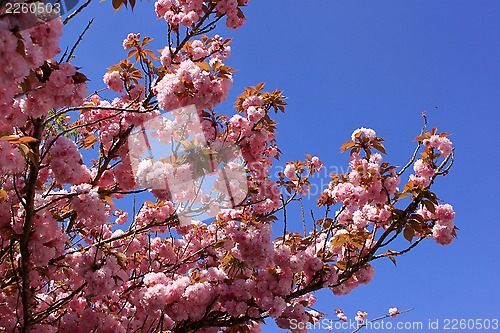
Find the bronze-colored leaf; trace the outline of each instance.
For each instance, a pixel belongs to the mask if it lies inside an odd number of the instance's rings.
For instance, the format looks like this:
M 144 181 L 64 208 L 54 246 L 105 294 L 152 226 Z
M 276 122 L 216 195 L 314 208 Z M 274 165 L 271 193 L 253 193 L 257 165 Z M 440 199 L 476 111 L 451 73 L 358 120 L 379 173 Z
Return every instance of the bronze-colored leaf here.
M 333 248 L 341 246 L 348 242 L 350 240 L 350 236 L 347 234 L 338 234 L 330 240 L 330 242 Z
M 426 201 L 422 201 L 422 203 L 427 209 L 429 211 L 432 213 L 435 213 L 435 207 L 434 203 L 430 202 L 432 201 L 424 200 Z
M 22 136 L 16 135 L 7 135 L 9 136 L 4 136 L 0 137 L 0 140 L 4 140 L 7 141 L 12 144 L 28 143 L 33 142 L 37 142 L 38 140 L 32 137 L 26 136 L 20 137 Z
M 24 136 L 19 138 L 20 143 L 25 143 L 38 142 L 39 140 L 35 138 L 28 136 Z
M 395 266 L 397 267 L 397 265 L 395 257 L 391 255 L 388 256 L 388 257 L 392 262 L 394 265 Z
M 116 12 L 117 11 L 118 11 L 124 3 L 124 0 L 112 0 L 112 5 Z
M 127 56 L 127 58 L 130 58 L 136 55 L 137 54 L 137 50 L 135 49 L 131 50 L 130 50 Z
M 18 43 L 16 51 L 19 54 L 24 58 L 26 58 L 25 46 L 23 41 L 22 39 L 18 39 Z
M 341 147 L 341 152 L 344 152 L 349 149 L 355 146 L 356 144 L 356 143 L 352 141 L 348 141 L 344 143 L 343 143 Z
M 85 83 L 86 81 L 90 81 L 89 80 L 84 74 L 80 72 L 76 72 L 72 77 L 75 84 Z
M 372 143 L 372 146 L 377 150 L 384 154 L 387 154 L 384 146 L 381 144 L 377 142 L 373 142 L 375 143 Z
M 196 66 L 197 64 L 198 66 L 199 67 L 203 70 L 208 71 L 206 72 L 210 72 L 210 67 L 208 63 L 204 61 L 205 62 L 196 62 Z
M 85 150 L 86 150 L 94 146 L 95 142 L 97 142 L 97 137 L 90 135 L 91 136 L 87 136 L 83 141 L 83 146 Z
M 404 238 L 410 242 L 411 243 L 413 238 L 415 235 L 415 231 L 411 226 L 407 226 L 404 230 Z

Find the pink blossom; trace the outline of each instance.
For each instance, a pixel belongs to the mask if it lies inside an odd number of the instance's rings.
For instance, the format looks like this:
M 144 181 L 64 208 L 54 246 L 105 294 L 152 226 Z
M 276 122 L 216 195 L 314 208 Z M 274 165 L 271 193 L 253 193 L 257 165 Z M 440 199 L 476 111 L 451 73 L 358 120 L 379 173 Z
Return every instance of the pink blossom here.
M 50 165 L 56 179 L 59 183 L 63 184 L 67 183 L 74 184 L 80 183 L 89 179 L 84 167 L 82 165 L 82 157 L 78 150 L 78 148 L 74 142 L 66 137 L 62 136 L 57 139 L 52 147 Z
M 316 289 L 330 288 L 334 295 L 345 295 L 373 279 L 376 270 L 364 260 L 378 244 L 378 237 L 393 224 L 392 217 L 411 218 L 431 228 L 436 243 L 448 245 L 455 235 L 453 206 L 441 203 L 431 212 L 424 206 L 395 212 L 394 197 L 401 179 L 380 154 L 350 154 L 349 171 L 336 174 L 323 192 L 320 204 L 329 206 L 327 218 L 313 218 L 314 227 L 302 232 L 291 217 L 284 231 L 279 216 L 283 207 L 282 182 L 271 173 L 274 158 L 280 154 L 273 122 L 269 122 L 270 96 L 258 87 L 247 89 L 237 103 L 238 115 L 219 116 L 213 108 L 226 99 L 233 80 L 223 63 L 230 54 L 229 41 L 217 36 L 186 41 L 174 56 L 176 35 L 190 34 L 207 12 L 206 0 L 159 0 L 154 4 L 157 16 L 167 21 L 174 45 L 165 47 L 152 80 L 143 78 L 124 89 L 123 73 L 115 71 L 103 75 L 104 84 L 121 95 L 109 102 L 96 95 L 84 99 L 87 87 L 81 74 L 72 64 L 51 60 L 57 53 L 63 22 L 58 19 L 22 30 L 28 16 L 19 15 L 20 29 L 12 29 L 0 18 L 0 57 L 6 61 L 0 71 L 0 231 L 3 258 L 0 262 L 0 274 L 6 277 L 0 296 L 0 330 L 16 331 L 22 328 L 23 296 L 17 284 L 24 282 L 19 263 L 25 263 L 23 247 L 27 246 L 29 261 L 30 313 L 42 315 L 32 323 L 33 332 L 92 332 L 115 333 L 182 330 L 214 333 L 228 327 L 202 327 L 236 319 L 243 330 L 261 332 L 261 317 L 272 317 L 279 327 L 305 333 L 307 328 L 292 328 L 292 322 L 317 323 L 322 315 L 313 309 Z M 300 170 L 302 181 L 324 167 L 319 158 L 308 156 L 305 162 L 287 162 L 283 173 L 297 194 L 309 193 L 297 177 Z M 231 28 L 237 28 L 246 20 L 241 9 L 249 0 L 217 0 L 210 9 Z M 147 153 L 147 146 L 136 137 L 125 140 L 129 130 L 147 123 L 155 139 L 173 148 L 166 155 L 134 160 Z M 171 144 L 189 135 L 209 151 L 211 161 L 198 165 L 189 163 L 192 151 Z M 434 162 L 427 158 L 416 161 L 411 179 L 426 185 L 435 174 Z M 423 142 L 448 157 L 452 150 L 451 141 L 436 134 Z M 361 128 L 353 132 L 353 140 L 369 146 L 380 140 L 372 129 Z M 191 104 L 197 111 L 202 127 L 179 116 Z M 208 189 L 192 176 L 208 167 L 213 183 Z M 139 48 L 140 34 L 129 34 L 122 44 L 125 49 Z M 25 145 L 16 135 L 35 136 L 41 140 Z M 81 145 L 96 137 L 94 148 L 82 154 Z M 156 106 L 175 116 L 176 120 L 162 120 Z M 207 209 L 212 218 L 207 222 L 195 220 Z M 366 321 L 367 313 L 359 310 L 355 317 L 358 322 Z M 348 322 L 344 311 L 336 309 L 338 320 Z M 40 148 L 34 162 L 26 150 Z M 21 85 L 30 73 L 31 88 Z M 134 206 L 125 197 L 138 195 Z M 400 312 L 392 307 L 388 315 L 395 317 Z M 149 101 L 156 110 L 145 110 Z M 237 205 L 224 199 L 230 195 Z M 81 112 L 72 109 L 85 104 Z
M 454 239 L 453 233 L 454 229 L 453 226 L 449 226 L 440 224 L 436 223 L 438 224 L 435 224 L 432 230 L 432 235 L 437 244 L 444 245 L 448 245 L 452 243 Z
M 15 145 L 13 145 L 6 141 L 0 139 L 0 174 L 12 174 L 19 173 L 23 171 L 25 166 L 25 160 Z
M 352 141 L 356 141 L 356 135 L 359 135 L 357 134 L 362 133 L 362 137 L 363 136 L 367 137 L 370 141 L 375 139 L 377 136 L 376 137 L 376 133 L 373 129 L 361 127 L 353 132 L 351 136 Z
M 389 315 L 394 318 L 398 317 L 399 311 L 397 307 L 393 307 L 388 310 Z
M 260 121 L 263 117 L 265 114 L 265 113 L 264 109 L 260 108 L 255 108 L 254 106 L 250 106 L 247 110 L 246 112 L 248 118 L 251 123 L 256 123 Z
M 134 43 L 137 43 L 140 39 L 140 33 L 135 34 L 133 33 L 129 33 L 127 37 L 124 39 L 122 44 L 124 49 L 127 50 L 133 47 Z
M 293 164 L 287 164 L 284 171 L 284 174 L 286 177 L 291 179 L 296 177 L 295 173 L 296 171 L 295 165 Z
M 360 283 L 363 284 L 368 284 L 373 278 L 375 274 L 375 271 L 371 265 L 367 264 L 368 265 L 363 266 L 355 275 L 356 280 Z
M 453 221 L 455 217 L 455 213 L 452 206 L 448 204 L 444 204 L 446 205 L 437 205 L 435 209 L 435 214 L 436 218 L 440 221 L 440 224 L 451 226 L 453 225 Z
M 123 82 L 120 74 L 117 70 L 112 72 L 108 72 L 104 75 L 103 80 L 106 85 L 112 90 L 119 93 L 123 93 Z
M 432 135 L 429 139 L 425 139 L 423 140 L 423 144 L 427 147 L 437 148 L 441 153 L 443 157 L 448 157 L 451 153 L 453 148 L 452 147 L 452 143 L 447 137 L 436 135 Z
M 359 311 L 356 313 L 355 320 L 359 323 L 361 323 L 365 321 L 367 316 L 367 312 L 363 311 Z
M 347 322 L 347 318 L 348 319 L 346 315 L 344 314 L 343 310 L 339 309 L 336 309 L 335 311 L 338 319 L 344 322 Z
M 323 169 L 323 164 L 317 156 L 313 156 L 311 160 L 311 164 L 313 165 L 316 170 L 320 170 Z
M 434 176 L 435 172 L 433 168 L 429 165 L 425 163 L 423 159 L 419 159 L 415 162 L 414 166 L 414 170 L 417 176 L 428 178 Z

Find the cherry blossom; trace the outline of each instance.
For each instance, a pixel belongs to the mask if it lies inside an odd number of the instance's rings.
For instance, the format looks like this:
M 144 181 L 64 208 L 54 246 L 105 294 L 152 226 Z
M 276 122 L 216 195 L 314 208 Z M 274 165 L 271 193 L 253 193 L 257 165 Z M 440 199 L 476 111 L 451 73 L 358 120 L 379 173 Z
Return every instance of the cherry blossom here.
M 122 43 L 124 59 L 103 74 L 103 86 L 117 94 L 109 101 L 97 92 L 87 97 L 86 76 L 64 56 L 56 61 L 63 24 L 60 18 L 27 27 L 31 19 L 26 13 L 12 18 L 19 24 L 15 30 L 4 16 L 0 16 L 0 57 L 5 64 L 0 70 L 0 273 L 3 277 L 0 293 L 0 330 L 16 332 L 176 332 L 261 331 L 264 318 L 272 318 L 280 328 L 305 333 L 305 329 L 292 328 L 291 322 L 316 322 L 324 315 L 313 308 L 317 297 L 312 293 L 325 288 L 335 296 L 345 295 L 376 278 L 377 259 L 392 259 L 429 240 L 445 246 L 451 243 L 456 235 L 454 207 L 438 199 L 431 186 L 449 172 L 455 152 L 447 133 L 423 130 L 416 140 L 418 154 L 408 160 L 395 156 L 387 157 L 383 141 L 373 129 L 360 127 L 340 149 L 349 155 L 348 171 L 330 176 L 317 201 L 318 212 L 302 219 L 293 212 L 295 202 L 311 197 L 311 183 L 325 166 L 320 157 L 307 154 L 303 160 L 282 161 L 273 113 L 285 111 L 286 99 L 281 90 L 266 91 L 264 83 L 246 88 L 236 99 L 234 114 L 221 114 L 218 106 L 228 98 L 235 70 L 228 66 L 232 41 L 210 31 L 221 18 L 230 29 L 240 28 L 246 20 L 243 11 L 249 0 L 160 0 L 155 3 L 155 13 L 166 25 L 159 53 L 149 49 L 150 37 L 130 32 Z M 170 147 L 159 156 L 148 156 L 153 150 L 150 138 Z M 359 310 L 354 319 L 365 322 L 367 313 Z M 339 321 L 349 320 L 341 309 L 335 311 Z M 186 118 L 185 110 L 189 108 L 199 121 Z M 391 307 L 388 314 L 395 318 L 400 310 Z M 270 170 L 278 165 L 282 171 L 275 175 Z

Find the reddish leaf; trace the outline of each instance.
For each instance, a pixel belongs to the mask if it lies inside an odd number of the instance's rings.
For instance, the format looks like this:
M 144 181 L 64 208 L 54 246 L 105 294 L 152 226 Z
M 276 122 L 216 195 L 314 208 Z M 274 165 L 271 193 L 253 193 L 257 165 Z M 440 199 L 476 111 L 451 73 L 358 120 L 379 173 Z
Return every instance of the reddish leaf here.
M 425 200 L 426 201 L 422 201 L 423 204 L 427 209 L 429 211 L 432 213 L 435 213 L 435 206 L 431 201 Z
M 85 83 L 86 81 L 90 81 L 89 80 L 83 73 L 77 72 L 72 76 L 72 77 L 75 84 Z
M 387 154 L 384 146 L 381 144 L 377 142 L 375 142 L 372 144 L 375 149 L 383 153 L 383 154 Z
M 117 11 L 118 11 L 125 2 L 126 4 L 126 0 L 112 0 L 112 5 L 116 12 Z
M 404 238 L 410 242 L 411 243 L 413 238 L 415 234 L 415 232 L 413 228 L 409 226 L 407 226 L 404 230 Z
M 343 144 L 342 144 L 341 148 L 341 152 L 344 152 L 349 149 L 355 146 L 356 144 L 357 143 L 352 141 L 348 141 Z

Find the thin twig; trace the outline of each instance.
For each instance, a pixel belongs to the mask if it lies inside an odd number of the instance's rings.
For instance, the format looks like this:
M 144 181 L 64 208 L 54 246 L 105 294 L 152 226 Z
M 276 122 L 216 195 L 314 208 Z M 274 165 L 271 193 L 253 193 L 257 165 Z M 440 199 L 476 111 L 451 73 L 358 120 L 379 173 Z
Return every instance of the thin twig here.
M 75 51 L 80 42 L 83 40 L 83 37 L 87 31 L 88 31 L 94 20 L 94 18 L 92 18 L 88 23 L 86 27 L 82 33 L 81 33 L 76 42 L 73 46 L 70 52 L 67 57 L 66 61 L 69 62 Z M 63 61 L 64 59 L 65 58 L 60 59 Z
M 307 228 L 305 218 L 304 208 L 302 198 L 297 199 L 299 200 L 301 208 L 301 216 L 303 224 L 304 232 L 304 237 L 306 237 L 307 233 Z
M 398 176 L 401 176 L 414 162 L 417 154 L 422 144 L 422 142 L 418 140 L 418 144 L 414 152 L 412 157 L 406 165 L 398 172 L 397 173 Z M 423 135 L 427 129 L 427 122 L 426 111 L 422 112 L 422 114 L 424 121 L 424 123 L 422 127 L 421 132 L 420 134 Z
M 65 25 L 73 18 L 85 8 L 90 4 L 92 0 L 87 0 L 85 3 L 72 13 L 63 21 L 64 26 Z
M 386 314 L 386 315 L 378 317 L 367 322 L 359 326 L 358 327 L 357 329 L 351 332 L 352 333 L 358 332 L 360 330 L 364 327 L 365 327 L 370 323 L 381 320 L 387 318 L 391 316 L 390 314 Z M 411 308 L 406 310 L 400 311 L 398 311 L 397 314 L 402 314 L 414 310 L 414 308 Z
M 381 254 L 373 256 L 372 260 L 388 257 L 395 256 L 399 256 L 404 254 L 408 252 L 417 246 L 422 240 L 426 239 L 426 237 L 424 236 L 422 236 L 410 246 L 407 248 L 403 250 L 397 252 L 395 251 L 391 251 L 391 253 L 387 255 L 385 254 Z
M 285 202 L 283 198 L 283 195 L 281 195 L 280 198 L 283 204 L 283 216 L 284 222 L 283 239 L 283 243 L 284 245 L 286 240 L 287 226 L 287 215 Z

